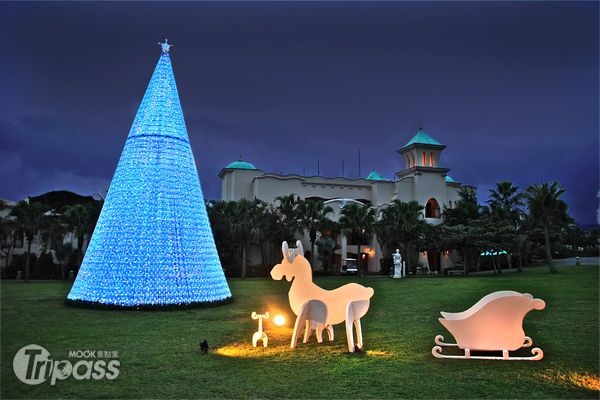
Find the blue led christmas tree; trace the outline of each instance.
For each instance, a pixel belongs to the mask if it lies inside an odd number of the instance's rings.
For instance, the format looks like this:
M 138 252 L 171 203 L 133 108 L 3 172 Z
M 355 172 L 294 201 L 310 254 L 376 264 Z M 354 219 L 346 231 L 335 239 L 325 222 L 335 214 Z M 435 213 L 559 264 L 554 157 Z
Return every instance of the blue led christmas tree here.
M 101 213 L 76 280 L 68 296 L 68 300 L 76 303 L 122 307 L 156 307 L 218 302 L 232 298 L 218 257 L 185 124 L 170 60 L 169 43 L 162 43 L 162 52 L 127 138 Z

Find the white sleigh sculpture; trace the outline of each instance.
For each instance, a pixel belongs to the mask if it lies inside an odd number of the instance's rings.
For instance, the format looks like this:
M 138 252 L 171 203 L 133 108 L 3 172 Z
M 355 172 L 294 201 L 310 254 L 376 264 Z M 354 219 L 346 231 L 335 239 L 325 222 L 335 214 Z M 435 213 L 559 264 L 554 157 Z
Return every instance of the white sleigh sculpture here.
M 291 348 L 295 347 L 303 326 L 305 330 L 303 343 L 306 343 L 311 333 L 315 330 L 318 343 L 322 343 L 322 332 L 326 329 L 329 335 L 329 340 L 333 341 L 333 330 L 332 326 L 345 321 L 348 349 L 351 353 L 363 347 L 362 331 L 360 319 L 369 310 L 370 300 L 374 293 L 374 289 L 354 283 L 350 283 L 333 290 L 324 290 L 312 282 L 312 268 L 304 256 L 302 243 L 298 240 L 296 249 L 289 249 L 286 241 L 282 243 L 283 260 L 272 269 L 271 274 L 273 279 L 280 280 L 285 276 L 288 282 L 293 280 L 288 296 L 292 311 L 297 315 L 291 341 Z M 352 327 L 354 325 L 357 337 L 355 345 Z
M 458 343 L 443 343 L 444 338 L 441 334 L 435 337 L 436 346 L 432 350 L 432 354 L 438 358 L 484 359 L 503 360 L 542 360 L 544 351 L 536 347 L 531 350 L 533 357 L 509 357 L 509 351 L 514 351 L 524 347 L 530 347 L 533 343 L 530 337 L 526 336 L 521 325 L 526 314 L 532 310 L 541 310 L 545 308 L 545 302 L 540 299 L 534 299 L 531 294 L 524 294 L 513 291 L 499 291 L 487 295 L 466 311 L 457 313 L 440 312 L 443 318 L 439 318 L 440 323 L 453 335 Z M 484 356 L 472 356 L 470 351 L 502 351 L 502 357 Z M 443 347 L 458 347 L 464 350 L 464 355 L 442 355 Z

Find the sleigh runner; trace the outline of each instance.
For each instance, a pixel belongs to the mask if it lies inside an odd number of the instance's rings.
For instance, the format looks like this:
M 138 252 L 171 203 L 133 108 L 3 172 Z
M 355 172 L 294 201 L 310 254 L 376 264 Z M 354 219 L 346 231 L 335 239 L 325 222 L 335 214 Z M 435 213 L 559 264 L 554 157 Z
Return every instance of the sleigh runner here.
M 432 354 L 437 358 L 471 359 L 508 360 L 526 360 L 533 361 L 542 359 L 544 354 L 542 350 L 536 347 L 531 350 L 532 356 L 528 357 L 511 356 L 509 352 L 532 346 L 533 342 L 529 336 L 525 336 L 522 326 L 522 322 L 526 314 L 533 309 L 540 310 L 545 309 L 545 302 L 540 299 L 534 299 L 532 295 L 511 291 L 499 291 L 487 295 L 466 311 L 457 313 L 440 312 L 443 318 L 439 318 L 440 323 L 455 337 L 457 343 L 446 343 L 442 335 L 437 335 L 434 340 L 436 344 L 432 350 Z M 452 355 L 442 354 L 443 349 L 449 347 L 457 347 L 465 351 L 463 355 Z M 502 356 L 472 355 L 471 351 L 484 352 L 502 352 Z

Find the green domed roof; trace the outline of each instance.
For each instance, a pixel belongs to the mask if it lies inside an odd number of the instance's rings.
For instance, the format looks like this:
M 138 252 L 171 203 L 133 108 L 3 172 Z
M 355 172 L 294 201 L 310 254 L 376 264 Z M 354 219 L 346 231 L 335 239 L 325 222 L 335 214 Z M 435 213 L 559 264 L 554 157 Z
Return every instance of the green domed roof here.
M 453 178 L 447 175 L 445 178 L 445 182 L 448 183 L 453 183 L 456 181 Z
M 225 169 L 238 169 L 253 170 L 257 169 L 254 165 L 248 162 L 244 161 L 242 159 L 232 162 L 225 167 Z
M 375 170 L 373 169 L 366 179 L 375 181 L 388 180 Z
M 413 144 L 424 144 L 429 145 L 444 146 L 436 140 L 434 139 L 421 129 L 419 129 L 419 130 L 414 136 L 403 148 L 407 147 Z

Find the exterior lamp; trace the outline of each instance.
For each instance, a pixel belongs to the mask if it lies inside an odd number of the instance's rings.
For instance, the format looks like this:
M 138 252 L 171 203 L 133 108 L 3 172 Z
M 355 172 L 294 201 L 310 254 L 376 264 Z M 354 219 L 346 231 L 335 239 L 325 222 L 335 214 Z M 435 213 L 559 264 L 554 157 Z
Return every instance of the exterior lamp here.
M 277 315 L 273 317 L 273 322 L 275 325 L 280 327 L 285 325 L 286 323 L 286 318 L 282 315 Z

